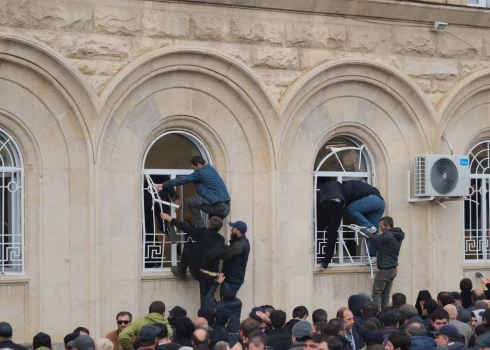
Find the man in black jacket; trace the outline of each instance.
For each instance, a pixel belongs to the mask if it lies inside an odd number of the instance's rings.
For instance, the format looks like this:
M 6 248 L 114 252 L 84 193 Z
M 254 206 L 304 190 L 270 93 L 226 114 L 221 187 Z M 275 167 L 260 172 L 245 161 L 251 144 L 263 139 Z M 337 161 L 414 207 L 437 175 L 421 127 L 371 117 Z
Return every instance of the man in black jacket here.
M 273 329 L 267 333 L 268 336 L 267 345 L 275 350 L 285 350 L 289 349 L 292 344 L 292 338 L 287 328 L 284 327 L 286 320 L 286 313 L 281 310 L 273 310 L 270 315 L 270 319 Z
M 222 307 L 217 309 L 216 310 L 216 321 L 215 325 L 213 329 L 210 333 L 210 349 L 213 349 L 216 344 L 220 341 L 224 341 L 229 344 L 229 333 L 226 328 L 229 322 L 231 314 L 229 309 Z
M 247 227 L 246 223 L 242 221 L 229 222 L 231 229 L 231 236 L 230 245 L 225 247 L 220 256 L 222 260 L 224 260 L 222 271 L 226 278 L 226 283 L 236 295 L 244 281 L 250 248 L 249 240 L 246 238 Z
M 214 216 L 209 218 L 206 228 L 195 228 L 187 225 L 173 218 L 169 215 L 165 213 L 161 213 L 161 218 L 187 234 L 191 240 L 188 243 L 189 268 L 191 275 L 200 283 L 200 298 L 202 299 L 214 283 L 214 277 L 218 275 L 220 262 L 218 253 L 224 246 L 224 237 L 217 232 L 222 228 L 223 223 L 222 219 Z
M 343 182 L 341 186 L 346 203 L 346 210 L 358 225 L 366 228 L 371 234 L 377 234 L 379 221 L 383 215 L 385 208 L 385 202 L 381 196 L 378 189 L 362 181 L 354 180 Z M 374 264 L 376 261 L 377 245 L 375 241 L 371 241 L 369 249 L 370 258 Z
M 13 343 L 11 339 L 13 334 L 13 330 L 10 324 L 5 322 L 0 322 L 0 349 L 22 350 L 27 350 L 27 349 L 20 345 Z
M 325 237 L 327 241 L 323 253 L 320 251 L 321 269 L 326 270 L 333 257 L 338 236 L 338 232 L 344 212 L 345 201 L 340 182 L 334 181 L 328 181 L 319 186 L 319 192 L 317 198 L 317 215 L 318 219 L 316 231 L 322 231 L 326 228 L 326 233 Z
M 388 306 L 390 296 L 390 292 L 395 278 L 397 274 L 398 258 L 401 247 L 405 234 L 400 228 L 394 226 L 394 220 L 387 216 L 382 218 L 379 223 L 381 232 L 380 236 L 369 232 L 366 228 L 360 231 L 365 234 L 370 241 L 375 243 L 379 246 L 377 266 L 379 270 L 375 278 L 373 286 L 373 301 L 377 302 L 382 311 Z

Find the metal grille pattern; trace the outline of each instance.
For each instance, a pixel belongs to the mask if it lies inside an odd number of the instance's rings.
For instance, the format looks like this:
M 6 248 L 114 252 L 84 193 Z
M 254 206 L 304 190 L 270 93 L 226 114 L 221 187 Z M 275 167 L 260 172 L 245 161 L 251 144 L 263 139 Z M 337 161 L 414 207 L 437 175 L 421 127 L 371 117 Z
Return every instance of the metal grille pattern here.
M 24 195 L 24 173 L 22 156 L 19 148 L 14 140 L 4 130 L 0 129 L 0 205 L 2 226 L 0 237 L 0 274 L 19 274 L 24 272 L 24 221 L 23 223 L 24 211 L 23 203 Z

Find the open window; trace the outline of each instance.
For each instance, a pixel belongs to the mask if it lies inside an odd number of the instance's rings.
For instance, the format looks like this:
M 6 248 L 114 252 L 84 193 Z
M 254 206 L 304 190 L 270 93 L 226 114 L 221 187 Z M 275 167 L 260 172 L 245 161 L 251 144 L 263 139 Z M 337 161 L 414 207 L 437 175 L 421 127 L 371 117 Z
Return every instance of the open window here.
M 193 218 L 186 205 L 186 200 L 197 195 L 194 186 L 178 186 L 176 191 L 180 198 L 181 208 L 177 210 L 173 207 L 163 206 L 153 202 L 152 197 L 148 190 L 148 184 L 144 175 L 149 175 L 155 184 L 160 184 L 172 179 L 192 173 L 190 161 L 193 156 L 201 155 L 208 163 L 212 164 L 208 151 L 202 142 L 192 134 L 181 131 L 169 131 L 156 138 L 150 145 L 143 160 L 142 183 L 142 230 L 143 268 L 151 271 L 155 270 L 168 269 L 172 266 L 176 266 L 180 260 L 180 256 L 187 239 L 185 234 L 177 230 L 179 239 L 177 244 L 171 244 L 166 228 L 160 217 L 161 210 L 190 225 L 194 225 Z M 170 202 L 169 194 L 164 190 L 158 193 L 161 200 Z
M 315 248 L 315 264 L 319 265 L 323 253 L 327 243 L 326 233 L 327 229 L 327 221 L 324 214 L 317 211 L 318 206 L 317 195 L 320 186 L 327 181 L 334 180 L 341 182 L 352 180 L 357 180 L 364 181 L 375 186 L 375 173 L 374 166 L 371 155 L 365 146 L 361 143 L 353 138 L 341 136 L 330 139 L 319 151 L 316 158 L 314 168 L 314 178 L 315 190 L 314 194 Z M 336 251 L 331 264 L 362 264 L 362 257 L 366 257 L 365 247 L 356 241 L 356 237 L 354 232 L 343 228 L 342 225 L 348 225 L 354 223 L 347 213 L 345 214 L 339 232 L 339 238 L 336 245 Z

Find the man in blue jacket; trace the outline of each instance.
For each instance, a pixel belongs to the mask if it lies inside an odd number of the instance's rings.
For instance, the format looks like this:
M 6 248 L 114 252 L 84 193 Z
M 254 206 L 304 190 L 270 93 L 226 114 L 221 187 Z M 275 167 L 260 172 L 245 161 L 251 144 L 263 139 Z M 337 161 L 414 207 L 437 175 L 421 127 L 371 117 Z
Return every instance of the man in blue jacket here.
M 200 156 L 194 156 L 191 160 L 191 166 L 195 171 L 191 174 L 173 179 L 168 181 L 163 184 L 156 185 L 157 191 L 163 188 L 168 189 L 172 187 L 183 185 L 190 183 L 194 183 L 198 197 L 187 198 L 187 205 L 195 219 L 195 226 L 198 228 L 206 227 L 201 215 L 201 211 L 207 213 L 211 216 L 216 216 L 223 219 L 230 213 L 230 197 L 225 184 L 223 180 L 215 169 L 210 165 Z

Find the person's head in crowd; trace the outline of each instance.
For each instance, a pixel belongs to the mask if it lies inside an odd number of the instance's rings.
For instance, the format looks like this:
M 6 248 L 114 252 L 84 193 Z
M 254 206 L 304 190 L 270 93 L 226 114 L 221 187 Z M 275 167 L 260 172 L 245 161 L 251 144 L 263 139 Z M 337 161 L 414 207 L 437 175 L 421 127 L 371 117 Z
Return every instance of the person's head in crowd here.
M 329 350 L 329 347 L 326 340 L 326 337 L 316 333 L 314 333 L 305 339 L 304 350 Z
M 474 330 L 477 326 L 482 324 L 482 315 L 484 312 L 485 311 L 481 309 L 477 309 L 477 310 L 471 312 L 471 325 Z
M 210 216 L 207 222 L 207 228 L 213 231 L 219 232 L 218 231 L 222 229 L 223 224 L 223 220 L 220 218 L 216 216 Z
M 364 336 L 364 340 L 367 346 L 377 344 L 383 344 L 384 340 L 384 338 L 383 333 L 379 330 L 369 330 Z
M 168 321 L 171 326 L 173 326 L 177 320 L 183 317 L 186 317 L 187 315 L 187 311 L 183 308 L 179 306 L 176 306 L 170 310 L 169 313 L 168 317 Z
M 404 325 L 405 321 L 405 314 L 401 311 L 398 309 L 399 310 L 392 311 L 392 313 L 397 321 L 398 323 L 398 327 L 402 327 Z
M 329 336 L 344 336 L 345 332 L 344 329 L 344 322 L 342 319 L 338 318 L 333 318 L 328 322 L 327 327 L 323 334 L 325 334 Z
M 475 345 L 476 345 L 475 349 L 482 350 L 490 350 L 490 337 L 488 337 L 481 340 L 477 340 Z
M 348 300 L 348 309 L 352 312 L 355 317 L 361 317 L 361 309 L 364 304 L 367 300 L 363 296 L 357 295 L 351 295 Z
M 418 317 L 418 310 L 412 305 L 406 304 L 402 306 L 401 305 L 400 310 L 404 317 L 405 321 L 404 323 L 408 322 L 411 319 L 415 317 Z
M 485 298 L 485 294 L 483 290 L 479 289 L 476 289 L 472 291 L 471 296 L 472 303 L 474 304 L 479 300 L 484 300 Z
M 203 317 L 198 317 L 193 320 L 193 324 L 195 329 L 204 329 L 202 330 L 208 331 L 209 329 L 209 325 L 208 320 Z
M 7 341 L 11 339 L 13 334 L 13 330 L 10 324 L 6 322 L 0 322 L 0 342 Z
M 206 162 L 202 156 L 193 156 L 190 162 L 191 167 L 195 170 L 202 168 L 205 164 L 206 166 Z
M 77 350 L 95 350 L 95 343 L 93 339 L 90 336 L 86 335 L 80 335 L 74 340 L 68 343 L 67 346 Z
M 456 307 L 461 307 L 462 305 L 462 298 L 460 293 L 455 291 L 453 292 L 451 292 L 451 294 L 455 301 L 455 303 L 454 303 Z
M 114 350 L 114 344 L 108 339 L 104 338 L 100 338 L 95 341 L 95 350 Z
M 390 334 L 387 339 L 387 344 L 385 348 L 387 350 L 409 350 L 411 345 L 411 336 L 406 333 L 400 333 L 402 332 L 396 333 L 396 332 Z
M 426 300 L 432 299 L 431 294 L 428 290 L 420 290 L 416 300 L 415 308 L 416 307 L 418 311 L 420 316 L 422 316 L 422 314 L 423 306 Z
M 455 303 L 455 299 L 454 298 L 450 292 L 440 292 L 437 297 L 437 300 L 440 307 L 443 307 L 450 304 L 454 304 Z
M 248 317 L 240 323 L 240 328 L 239 333 L 242 343 L 247 343 L 250 335 L 252 333 L 255 331 L 259 330 L 259 322 L 256 320 L 252 318 Z
M 431 315 L 439 306 L 436 300 L 430 299 L 425 301 L 423 306 L 423 310 L 422 314 L 426 316 Z
M 208 323 L 208 326 L 213 327 L 215 323 L 215 316 L 216 318 L 215 311 L 211 308 L 200 308 L 198 311 L 198 317 L 201 317 L 206 319 Z
M 225 327 L 226 327 L 229 321 L 231 314 L 229 309 L 221 307 L 216 310 L 216 326 Z
M 275 310 L 271 312 L 270 317 L 271 324 L 274 330 L 275 329 L 279 329 L 283 328 L 286 322 L 287 317 L 286 313 L 282 310 Z
M 236 294 L 229 286 L 227 283 L 222 283 L 220 287 L 220 299 L 225 302 L 233 302 L 237 299 Z
M 270 305 L 262 305 L 261 308 L 263 308 L 265 311 L 266 316 L 270 318 L 270 316 L 271 312 L 275 310 L 276 309 L 272 306 Z
M 65 350 L 72 350 L 72 348 L 68 346 L 68 343 L 75 340 L 77 336 L 73 333 L 68 333 L 64 338 L 63 343 L 64 341 L 64 346 Z
M 51 349 L 52 347 L 51 338 L 49 335 L 42 332 L 40 332 L 34 336 L 33 339 L 32 349 L 45 348 L 47 348 Z
M 381 329 L 380 325 L 375 322 L 375 318 L 370 318 L 362 323 L 359 330 L 359 334 L 362 336 L 364 336 L 369 332 L 375 330 L 379 330 Z
M 484 326 L 486 325 L 481 324 L 476 327 L 474 331 L 475 337 L 477 338 L 481 335 L 487 332 L 488 330 L 488 328 Z
M 486 309 L 483 313 L 479 314 L 482 316 L 482 324 L 483 324 L 488 328 L 490 328 L 490 309 Z
M 434 311 L 431 316 L 431 323 L 434 330 L 437 331 L 442 327 L 449 324 L 449 315 L 447 311 L 441 308 L 439 308 Z
M 358 296 L 362 297 L 365 301 L 373 301 L 372 297 L 372 293 L 366 291 L 362 291 L 358 293 Z
M 471 279 L 467 278 L 463 278 L 460 282 L 460 290 L 463 292 L 471 292 L 473 288 Z
M 155 349 L 158 345 L 158 336 L 160 332 L 160 328 L 152 325 L 144 325 L 140 330 L 138 334 L 139 345 L 139 349 Z
M 416 336 L 427 336 L 427 331 L 424 324 L 423 324 L 419 322 L 415 322 L 408 324 L 405 328 L 405 330 L 409 335 L 413 337 Z
M 310 336 L 312 333 L 312 325 L 307 321 L 302 320 L 294 325 L 292 329 L 292 337 L 293 343 L 304 341 L 306 337 Z
M 313 331 L 319 334 L 326 334 L 325 332 L 328 326 L 328 323 L 323 321 L 322 321 L 315 323 L 313 326 Z
M 489 308 L 489 306 L 488 301 L 484 300 L 478 300 L 475 304 L 475 305 L 477 309 L 481 309 L 485 310 Z
M 175 322 L 175 329 L 174 338 L 175 340 L 190 339 L 195 329 L 194 325 L 191 319 L 187 317 L 182 317 Z
M 84 327 L 77 327 L 73 332 L 74 334 L 78 336 L 82 335 L 89 336 L 90 334 L 88 329 Z
M 265 310 L 261 307 L 254 307 L 251 311 L 249 315 L 250 318 L 254 319 L 259 322 L 259 329 L 266 329 L 267 327 L 267 325 L 261 315 L 265 315 Z
M 461 340 L 461 338 L 456 327 L 453 326 L 448 324 L 440 328 L 439 330 L 432 332 L 433 333 L 435 337 L 435 341 L 438 347 L 448 346 L 450 342 L 459 341 Z
M 293 309 L 292 317 L 293 319 L 306 320 L 309 315 L 308 309 L 304 306 L 299 306 Z
M 151 303 L 149 307 L 149 313 L 157 313 L 163 316 L 165 316 L 165 312 L 166 308 L 165 304 L 161 301 L 155 301 Z
M 372 317 L 377 317 L 377 316 L 379 313 L 379 307 L 377 303 L 373 301 L 371 301 L 363 304 L 363 306 L 361 308 L 361 314 L 365 320 L 366 319 Z
M 316 309 L 312 314 L 312 320 L 313 324 L 315 324 L 319 322 L 328 322 L 328 316 L 326 310 L 322 309 Z
M 447 311 L 450 319 L 457 319 L 458 315 L 457 307 L 451 304 L 447 304 L 443 309 Z
M 192 338 L 192 342 L 193 346 L 196 346 L 200 344 L 208 345 L 210 341 L 209 334 L 207 330 L 201 329 L 196 329 L 193 333 Z
M 223 341 L 218 341 L 214 346 L 212 350 L 230 350 L 229 348 L 229 344 L 227 342 Z
M 267 339 L 267 335 L 263 332 L 256 330 L 258 331 L 254 331 L 249 335 L 248 340 L 248 350 L 266 350 Z
M 344 348 L 343 344 L 337 336 L 328 336 L 326 339 L 328 346 L 328 350 L 343 350 Z
M 354 324 L 354 316 L 350 309 L 342 308 L 337 312 L 337 318 L 343 319 L 344 323 L 344 330 L 347 334 L 348 333 L 350 332 Z
M 131 324 L 132 320 L 132 315 L 131 313 L 126 311 L 121 311 L 123 312 L 119 312 L 116 316 L 116 319 L 118 330 L 121 331 L 128 327 Z
M 384 312 L 386 313 L 382 313 L 379 317 L 380 322 L 383 328 L 395 327 L 398 328 L 399 324 L 399 322 L 394 312 Z
M 404 294 L 400 293 L 394 293 L 392 296 L 392 306 L 395 307 L 400 307 L 406 304 L 406 297 Z
M 159 332 L 157 336 L 158 344 L 168 343 L 169 341 L 168 334 L 168 330 L 167 326 L 161 323 L 156 323 L 152 325 L 156 327 L 159 329 Z

